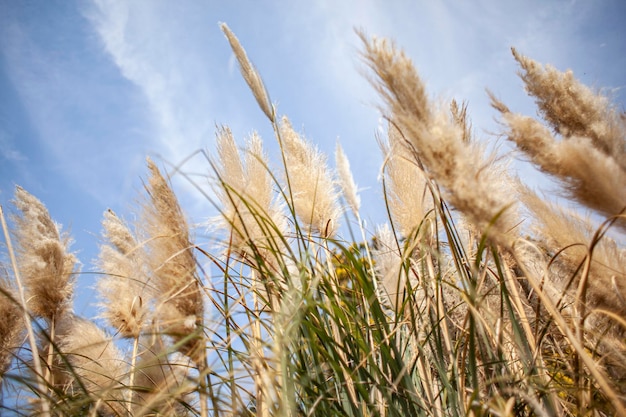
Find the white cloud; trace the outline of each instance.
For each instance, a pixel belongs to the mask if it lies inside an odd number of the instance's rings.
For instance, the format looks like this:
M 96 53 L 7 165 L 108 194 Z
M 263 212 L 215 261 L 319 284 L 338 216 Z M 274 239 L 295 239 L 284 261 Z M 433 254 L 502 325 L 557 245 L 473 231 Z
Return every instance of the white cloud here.
M 212 93 L 207 78 L 209 63 L 208 57 L 201 45 L 209 38 L 201 27 L 188 26 L 187 22 L 195 11 L 180 7 L 172 2 L 113 2 L 95 0 L 93 9 L 87 13 L 108 53 L 123 76 L 132 82 L 145 96 L 157 134 L 156 148 L 168 162 L 177 163 L 205 144 L 207 133 L 212 130 L 213 125 L 207 112 L 211 105 Z

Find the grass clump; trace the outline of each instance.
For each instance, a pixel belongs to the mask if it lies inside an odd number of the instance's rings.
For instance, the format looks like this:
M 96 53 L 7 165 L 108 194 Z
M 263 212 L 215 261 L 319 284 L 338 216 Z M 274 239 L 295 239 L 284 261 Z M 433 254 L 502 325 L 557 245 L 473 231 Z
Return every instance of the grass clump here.
M 67 238 L 39 200 L 17 187 L 12 228 L 2 218 L 10 263 L 0 270 L 0 382 L 4 391 L 2 409 L 44 415 L 357 416 L 626 415 L 624 351 L 626 252 L 622 245 L 626 202 L 625 119 L 608 100 L 577 82 L 570 73 L 543 66 L 513 50 L 528 92 L 536 99 L 542 121 L 516 114 L 492 94 L 492 106 L 499 112 L 506 137 L 540 169 L 562 181 L 564 196 L 591 209 L 600 226 L 541 197 L 510 174 L 502 157 L 487 152 L 471 127 L 466 104 L 433 102 L 411 60 L 391 42 L 361 36 L 363 61 L 371 71 L 370 81 L 382 98 L 381 111 L 388 123 L 387 136 L 378 140 L 383 154 L 382 192 L 389 221 L 372 231 L 365 229 L 357 190 L 348 159 L 339 143 L 335 152 L 337 173 L 330 169 L 325 155 L 293 129 L 287 117 L 278 117 L 260 77 L 235 35 L 221 24 L 249 86 L 272 127 L 281 151 L 278 167 L 271 163 L 256 132 L 240 148 L 227 126 L 217 129 L 217 156 L 207 157 L 214 191 L 206 199 L 220 214 L 210 222 L 218 244 L 210 248 L 196 242 L 170 183 L 154 162 L 148 160 L 147 198 L 140 204 L 136 223 L 130 225 L 111 211 L 105 211 L 97 288 L 102 316 L 111 333 L 71 311 L 73 288 L 79 270 Z

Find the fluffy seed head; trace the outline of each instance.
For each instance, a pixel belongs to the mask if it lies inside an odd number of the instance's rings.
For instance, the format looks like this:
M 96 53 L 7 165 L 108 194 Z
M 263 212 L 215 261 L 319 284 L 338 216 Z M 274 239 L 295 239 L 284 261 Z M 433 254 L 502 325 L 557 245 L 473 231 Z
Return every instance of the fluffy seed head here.
M 364 59 L 376 76 L 372 83 L 387 104 L 387 116 L 396 126 L 415 155 L 414 160 L 443 190 L 444 197 L 465 215 L 471 223 L 497 243 L 509 244 L 514 237 L 512 231 L 518 223 L 518 217 L 514 207 L 515 201 L 505 192 L 509 185 L 503 167 L 493 155 L 486 155 L 480 145 L 466 140 L 466 126 L 458 122 L 458 115 L 450 114 L 449 106 L 431 104 L 426 96 L 425 88 L 412 63 L 403 53 L 385 41 L 375 40 L 369 41 L 362 36 L 365 46 Z
M 13 231 L 16 244 L 16 250 L 20 272 L 25 284 L 29 308 L 37 316 L 51 320 L 57 315 L 70 309 L 73 290 L 77 259 L 74 255 L 68 251 L 71 241 L 68 236 L 59 233 L 60 228 L 51 218 L 47 209 L 39 200 L 20 187 L 16 187 L 15 196 L 13 203 L 20 213 L 13 217 L 15 224 Z
M 357 217 L 359 217 L 360 204 L 361 204 L 360 198 L 357 192 L 357 187 L 354 180 L 348 158 L 338 141 L 336 145 L 335 155 L 336 165 L 339 182 L 339 184 L 343 192 L 344 197 L 350 208 Z
M 5 270 L 0 266 L 0 364 L 0 387 L 1 387 L 4 374 L 10 365 L 15 351 L 21 343 L 21 339 L 25 329 L 22 312 L 18 300 L 16 292 L 9 280 Z
M 622 117 L 621 112 L 612 105 L 606 97 L 593 91 L 575 78 L 572 71 L 561 72 L 549 65 L 544 66 L 512 49 L 513 56 L 520 65 L 522 70 L 520 76 L 524 82 L 527 92 L 534 97 L 541 115 L 557 133 L 565 137 L 576 136 L 589 138 L 594 147 L 613 159 L 620 166 L 622 170 L 626 171 L 626 120 Z
M 328 169 L 325 156 L 297 133 L 293 129 L 287 117 L 283 117 L 280 127 L 280 132 L 285 159 L 288 182 L 291 190 L 295 212 L 308 230 L 318 233 L 325 237 L 332 237 L 338 229 L 338 221 L 341 212 L 338 203 L 338 196 L 332 174 Z
M 148 160 L 150 175 L 147 190 L 151 200 L 144 206 L 144 218 L 142 224 L 149 239 L 146 243 L 148 263 L 154 275 L 155 285 L 159 298 L 157 312 L 164 330 L 178 340 L 186 337 L 197 331 L 203 317 L 203 302 L 196 271 L 196 264 L 187 224 L 177 199 L 166 180 L 152 161 Z M 196 340 L 192 340 L 181 347 L 181 352 L 192 356 L 197 349 Z
M 101 412 L 105 415 L 118 415 L 124 412 L 123 392 L 124 378 L 128 370 L 126 362 L 122 355 L 113 342 L 95 323 L 71 314 L 66 314 L 58 320 L 56 343 L 59 351 L 59 355 L 63 355 L 63 359 L 57 357 L 58 372 L 63 376 L 57 380 L 66 384 L 63 389 L 67 391 L 82 390 L 77 381 L 95 398 L 103 399 L 100 403 Z
M 109 210 L 105 212 L 103 224 L 105 237 L 109 243 L 101 246 L 99 257 L 99 267 L 106 275 L 99 279 L 97 283 L 97 289 L 100 297 L 103 301 L 100 306 L 102 307 L 101 317 L 105 319 L 125 337 L 138 337 L 149 315 L 149 309 L 150 301 L 154 295 L 152 290 L 146 265 L 145 252 L 124 222 L 113 212 L 113 211 Z
M 223 32 L 228 40 L 233 51 L 239 63 L 241 72 L 244 78 L 252 92 L 257 102 L 264 113 L 272 122 L 274 119 L 274 112 L 270 101 L 269 96 L 260 76 L 248 58 L 246 53 L 238 39 L 225 23 L 221 23 L 220 26 Z

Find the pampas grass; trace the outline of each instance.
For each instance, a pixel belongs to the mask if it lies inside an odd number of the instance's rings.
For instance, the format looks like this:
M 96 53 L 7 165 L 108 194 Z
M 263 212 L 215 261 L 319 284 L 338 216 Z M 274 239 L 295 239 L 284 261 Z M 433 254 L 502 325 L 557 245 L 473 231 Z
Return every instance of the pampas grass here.
M 24 325 L 22 310 L 18 301 L 17 292 L 13 284 L 9 279 L 8 274 L 5 270 L 0 270 L 0 318 L 3 318 L 0 322 L 0 386 L 2 386 L 2 381 L 5 373 L 9 368 L 16 352 L 20 345 L 26 329 Z
M 323 237 L 331 237 L 338 231 L 340 211 L 338 203 L 338 195 L 335 185 L 335 181 L 327 166 L 326 157 L 294 130 L 288 118 L 283 116 L 280 126 L 280 133 L 282 149 L 284 153 L 287 179 L 292 195 L 294 210 L 308 231 L 317 233 Z
M 409 59 L 392 44 L 385 40 L 368 40 L 361 34 L 365 46 L 364 59 L 375 75 L 371 82 L 384 100 L 388 108 L 384 115 L 402 133 L 405 144 L 415 156 L 413 161 L 442 187 L 443 197 L 463 213 L 481 232 L 486 233 L 495 241 L 506 243 L 515 237 L 515 228 L 520 220 L 515 209 L 515 202 L 505 191 L 508 186 L 504 169 L 494 155 L 485 154 L 480 145 L 467 140 L 466 127 L 458 123 L 458 117 L 450 114 L 449 107 L 431 103 L 426 94 L 423 83 Z
M 17 256 L 20 272 L 23 277 L 30 309 L 34 315 L 44 318 L 52 323 L 56 317 L 68 311 L 71 307 L 77 260 L 74 254 L 68 251 L 71 241 L 69 236 L 62 234 L 58 225 L 53 221 L 44 205 L 36 198 L 20 187 L 16 187 L 14 205 L 21 213 L 13 218 L 15 225 L 13 229 Z
M 150 172 L 148 188 L 151 203 L 144 206 L 144 217 L 142 225 L 150 238 L 146 243 L 146 248 L 150 254 L 149 258 L 150 266 L 154 274 L 155 286 L 159 298 L 157 308 L 161 326 L 178 341 L 182 342 L 181 351 L 199 362 L 202 355 L 201 338 L 195 333 L 202 332 L 203 302 L 196 273 L 196 263 L 189 235 L 189 229 L 175 195 L 155 164 L 148 159 L 148 168 Z
M 113 211 L 109 210 L 104 215 L 103 225 L 104 229 L 104 236 L 109 243 L 101 247 L 99 258 L 99 267 L 107 276 L 98 281 L 97 289 L 102 301 L 102 317 L 114 328 L 118 330 L 123 337 L 138 338 L 150 317 L 150 303 L 154 297 L 154 284 L 148 282 L 150 278 L 145 264 L 146 260 L 143 246 L 139 244 L 129 229 Z
M 568 210 L 521 183 L 508 171 L 507 156 L 486 151 L 485 141 L 473 129 L 467 104 L 432 97 L 409 57 L 391 42 L 363 36 L 363 61 L 371 73 L 370 81 L 382 99 L 381 111 L 387 122 L 386 139 L 378 139 L 384 159 L 381 169 L 382 206 L 390 222 L 367 229 L 358 192 L 344 148 L 336 144 L 334 171 L 324 153 L 295 130 L 286 116 L 279 120 L 261 78 L 236 36 L 221 24 L 246 81 L 273 130 L 281 157 L 273 162 L 256 132 L 240 145 L 228 127 L 217 128 L 216 157 L 207 157 L 212 194 L 204 194 L 219 216 L 209 218 L 210 244 L 196 240 L 167 175 L 148 159 L 145 197 L 137 208 L 137 221 L 128 224 L 110 210 L 105 212 L 96 283 L 104 329 L 71 311 L 76 262 L 68 240 L 40 201 L 18 187 L 12 226 L 3 223 L 11 266 L 0 270 L 0 383 L 6 394 L 16 392 L 15 406 L 42 415 L 361 416 L 626 415 L 625 331 L 626 327 L 626 251 L 623 244 L 625 129 L 622 116 L 608 100 L 579 83 L 572 74 L 542 65 L 514 51 L 528 93 L 535 97 L 543 122 L 514 112 L 500 99 L 490 96 L 503 124 L 503 134 L 540 169 L 561 181 L 562 195 L 580 206 Z M 352 235 L 354 221 L 361 237 Z M 579 207 L 593 209 L 592 217 Z

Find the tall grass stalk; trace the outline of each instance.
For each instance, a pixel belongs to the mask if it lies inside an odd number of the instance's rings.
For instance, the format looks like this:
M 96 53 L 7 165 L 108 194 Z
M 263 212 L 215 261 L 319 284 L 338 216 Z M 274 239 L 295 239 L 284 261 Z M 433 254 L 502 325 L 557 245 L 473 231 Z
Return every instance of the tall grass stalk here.
M 178 167 L 174 172 L 190 180 L 217 214 L 200 227 L 188 223 L 167 175 L 148 159 L 147 197 L 138 206 L 137 222 L 129 226 L 111 211 L 104 212 L 103 239 L 97 264 L 101 316 L 113 336 L 71 311 L 73 256 L 42 203 L 22 190 L 14 203 L 33 223 L 18 216 L 12 230 L 0 210 L 11 265 L 9 278 L 15 281 L 33 359 L 24 348 L 10 351 L 13 358 L 0 380 L 4 392 L 16 392 L 18 406 L 28 406 L 30 414 L 110 416 L 120 415 L 397 417 L 402 416 L 626 416 L 626 253 L 623 232 L 625 178 L 626 123 L 609 100 L 580 84 L 571 73 L 545 67 L 513 50 L 528 93 L 536 99 L 541 119 L 519 115 L 490 93 L 493 107 L 501 119 L 504 136 L 543 171 L 558 178 L 564 197 L 591 210 L 590 214 L 565 209 L 512 178 L 505 157 L 486 150 L 485 143 L 473 129 L 467 103 L 432 98 L 411 59 L 391 42 L 359 35 L 363 43 L 362 58 L 381 100 L 380 109 L 388 125 L 382 140 L 381 201 L 389 221 L 368 229 L 346 152 L 337 143 L 333 170 L 324 153 L 295 129 L 287 116 L 280 117 L 260 76 L 237 37 L 225 24 L 219 25 L 263 114 L 268 118 L 278 146 L 277 162 L 270 158 L 258 133 L 252 133 L 241 145 L 227 126 L 217 128 L 216 155 L 199 152 L 207 158 L 207 181 L 199 182 Z M 46 239 L 19 239 L 14 251 L 8 231 L 18 237 L 30 230 Z M 53 290 L 39 284 L 55 277 Z M 36 251 L 44 240 L 53 251 Z M 11 300 L 11 282 L 1 288 Z M 27 405 L 22 396 L 41 397 Z M 42 329 L 39 346 L 34 329 Z

